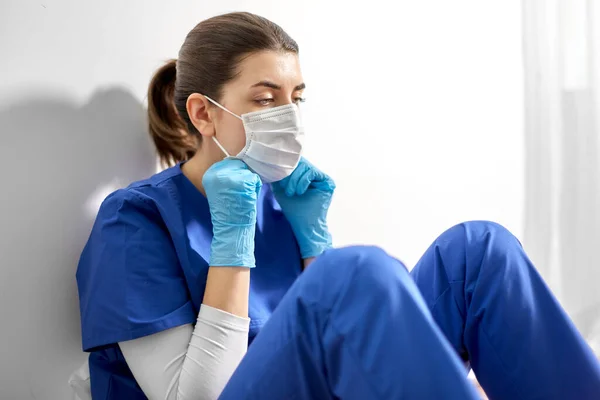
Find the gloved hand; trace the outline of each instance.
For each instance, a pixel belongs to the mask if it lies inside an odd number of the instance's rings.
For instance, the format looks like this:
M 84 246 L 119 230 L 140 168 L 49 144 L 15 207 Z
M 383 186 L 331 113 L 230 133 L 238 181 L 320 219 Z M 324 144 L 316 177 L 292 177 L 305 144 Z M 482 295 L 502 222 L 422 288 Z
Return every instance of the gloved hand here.
M 203 176 L 202 182 L 205 190 L 209 205 L 213 227 L 213 237 L 211 245 L 210 266 L 237 266 L 255 268 L 254 247 L 254 242 L 257 211 L 257 199 L 262 183 L 259 176 L 249 170 L 245 163 L 239 160 L 231 159 L 226 159 L 212 165 Z
M 332 240 L 327 224 L 327 214 L 335 188 L 335 184 L 332 179 L 309 163 L 306 159 L 302 158 L 296 168 L 290 176 L 278 182 L 272 184 L 274 194 L 292 228 L 298 242 L 302 258 L 316 257 L 332 246 Z

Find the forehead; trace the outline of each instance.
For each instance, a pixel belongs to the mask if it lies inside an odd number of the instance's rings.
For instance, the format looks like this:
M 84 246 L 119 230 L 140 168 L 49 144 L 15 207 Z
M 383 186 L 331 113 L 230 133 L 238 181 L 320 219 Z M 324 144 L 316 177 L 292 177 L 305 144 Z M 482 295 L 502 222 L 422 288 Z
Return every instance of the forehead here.
M 303 82 L 298 55 L 294 53 L 287 52 L 264 51 L 255 53 L 243 59 L 238 68 L 239 74 L 235 80 L 237 84 L 250 86 L 261 81 L 270 81 L 283 87 L 295 87 Z

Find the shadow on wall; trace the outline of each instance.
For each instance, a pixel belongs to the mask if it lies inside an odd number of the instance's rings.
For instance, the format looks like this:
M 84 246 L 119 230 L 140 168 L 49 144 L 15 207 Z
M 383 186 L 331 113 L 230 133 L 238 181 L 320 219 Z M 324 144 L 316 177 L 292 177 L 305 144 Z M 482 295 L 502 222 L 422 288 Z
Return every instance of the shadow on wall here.
M 0 162 L 4 185 L 0 199 L 0 313 L 4 321 L 0 336 L 2 359 L 0 366 L 0 398 L 70 398 L 67 382 L 69 375 L 85 359 L 81 349 L 78 302 L 75 275 L 78 258 L 88 236 L 99 203 L 109 192 L 132 181 L 149 176 L 155 172 L 156 162 L 147 132 L 144 106 L 130 93 L 118 87 L 95 92 L 87 104 L 79 106 L 73 102 L 50 96 L 28 100 L 0 109 Z

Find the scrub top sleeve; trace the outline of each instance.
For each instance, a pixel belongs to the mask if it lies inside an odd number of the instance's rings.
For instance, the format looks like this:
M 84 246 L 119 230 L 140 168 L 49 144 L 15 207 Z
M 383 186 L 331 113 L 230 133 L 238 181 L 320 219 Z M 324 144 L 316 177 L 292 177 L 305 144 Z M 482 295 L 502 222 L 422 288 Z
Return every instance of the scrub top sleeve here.
M 80 302 L 83 347 L 84 351 L 91 351 L 120 342 L 135 339 L 181 325 L 195 322 L 196 316 L 172 241 L 160 215 L 153 204 L 131 190 L 125 189 L 111 194 L 102 204 L 89 239 L 82 253 L 77 274 Z

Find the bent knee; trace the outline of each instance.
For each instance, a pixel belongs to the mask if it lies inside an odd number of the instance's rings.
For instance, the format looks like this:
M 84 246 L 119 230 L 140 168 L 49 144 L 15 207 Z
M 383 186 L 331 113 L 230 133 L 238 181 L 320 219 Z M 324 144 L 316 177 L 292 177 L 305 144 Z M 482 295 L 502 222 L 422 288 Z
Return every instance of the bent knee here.
M 442 233 L 438 238 L 438 242 L 449 242 L 457 246 L 464 246 L 469 249 L 485 247 L 489 251 L 503 251 L 510 250 L 516 247 L 521 247 L 519 240 L 506 228 L 498 223 L 490 221 L 468 221 L 456 225 Z
M 342 279 L 347 278 L 352 281 L 348 284 L 371 289 L 375 289 L 380 286 L 389 284 L 390 280 L 395 279 L 399 276 L 404 276 L 410 279 L 408 272 L 403 263 L 391 256 L 381 248 L 376 246 L 352 246 L 330 250 L 318 258 L 308 269 L 314 268 L 321 269 L 317 272 L 325 279 Z
M 489 221 L 469 221 L 457 225 L 444 232 L 437 240 L 437 244 L 443 244 L 444 259 L 456 261 L 449 264 L 461 264 L 465 262 L 471 268 L 478 268 L 483 266 L 492 267 L 514 267 L 521 266 L 532 267 L 518 239 L 505 227 L 497 223 Z M 511 262 L 517 260 L 526 260 L 526 262 Z
M 400 261 L 392 257 L 384 250 L 377 246 L 361 245 L 359 246 L 350 246 L 329 250 L 320 257 L 319 261 L 323 262 L 331 268 L 348 269 L 357 268 L 369 270 L 374 269 L 383 269 L 392 264 L 399 264 L 404 266 Z

